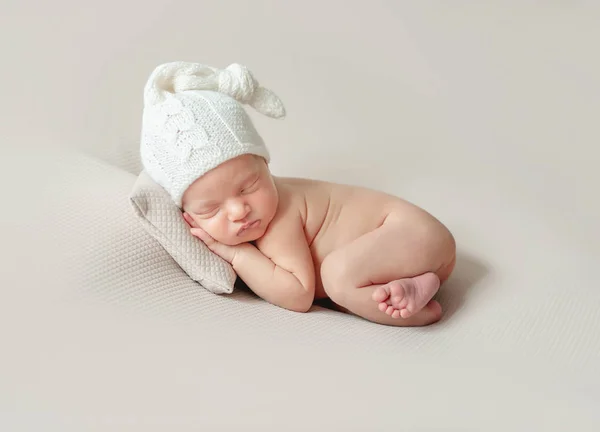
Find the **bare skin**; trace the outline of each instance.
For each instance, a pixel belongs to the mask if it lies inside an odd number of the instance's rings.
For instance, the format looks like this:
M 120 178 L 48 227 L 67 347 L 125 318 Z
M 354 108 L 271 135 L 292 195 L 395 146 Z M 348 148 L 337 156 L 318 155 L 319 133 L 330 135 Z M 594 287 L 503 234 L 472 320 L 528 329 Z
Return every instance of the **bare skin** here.
M 223 164 L 196 181 L 184 194 L 184 217 L 195 235 L 207 244 L 210 249 L 231 263 L 238 276 L 259 296 L 275 305 L 300 312 L 308 311 L 315 299 L 329 298 L 342 310 L 380 324 L 396 326 L 420 326 L 432 324 L 442 317 L 441 305 L 431 299 L 452 272 L 455 262 L 455 244 L 453 236 L 443 224 L 424 210 L 395 196 L 364 188 L 305 179 L 272 177 L 264 160 L 251 156 L 242 156 Z M 211 209 L 201 207 L 209 202 Z

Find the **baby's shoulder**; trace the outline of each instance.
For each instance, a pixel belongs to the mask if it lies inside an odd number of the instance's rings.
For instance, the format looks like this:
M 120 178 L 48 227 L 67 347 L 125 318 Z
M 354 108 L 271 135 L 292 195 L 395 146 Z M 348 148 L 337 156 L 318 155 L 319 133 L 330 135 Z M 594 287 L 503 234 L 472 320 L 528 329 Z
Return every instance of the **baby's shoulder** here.
M 297 197 L 301 196 L 303 197 L 309 194 L 326 192 L 327 190 L 331 188 L 332 184 L 327 182 L 307 178 L 289 177 L 275 177 L 274 180 L 278 189 L 285 191 L 292 196 Z
M 309 179 L 281 177 L 273 177 L 278 193 L 278 205 L 276 213 L 267 230 L 261 239 L 257 242 L 257 246 L 267 245 L 273 243 L 277 243 L 281 241 L 289 241 L 290 233 L 304 231 L 309 215 L 314 207 L 315 197 L 318 193 L 317 190 L 321 189 L 317 182 Z
M 331 196 L 332 192 L 335 188 L 335 184 L 323 181 L 305 178 L 283 177 L 277 177 L 275 181 L 283 201 L 294 208 L 299 208 L 304 211 L 308 207 L 319 206 L 320 203 L 326 203 Z
M 277 190 L 279 196 L 277 210 L 266 231 L 262 237 L 256 240 L 255 245 L 264 253 L 270 257 L 282 249 L 282 245 L 292 242 L 296 236 L 292 234 L 304 232 L 304 225 L 306 204 L 305 198 L 299 189 L 293 185 L 286 182 L 276 181 Z

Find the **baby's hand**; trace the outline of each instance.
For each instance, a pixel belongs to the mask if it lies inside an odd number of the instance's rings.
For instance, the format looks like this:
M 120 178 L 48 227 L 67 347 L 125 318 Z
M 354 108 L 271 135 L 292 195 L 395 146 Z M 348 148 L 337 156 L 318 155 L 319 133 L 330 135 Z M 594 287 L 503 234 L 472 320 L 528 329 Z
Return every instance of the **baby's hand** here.
M 210 235 L 200 228 L 191 228 L 191 234 L 203 241 L 209 249 L 231 264 L 233 261 L 240 246 L 232 246 L 226 245 L 217 241 L 213 238 Z
M 182 216 L 190 228 L 191 234 L 198 238 L 205 243 L 210 250 L 231 264 L 232 264 L 235 257 L 242 247 L 245 247 L 242 245 L 232 246 L 226 245 L 217 241 L 205 231 L 198 226 L 190 215 L 185 211 Z

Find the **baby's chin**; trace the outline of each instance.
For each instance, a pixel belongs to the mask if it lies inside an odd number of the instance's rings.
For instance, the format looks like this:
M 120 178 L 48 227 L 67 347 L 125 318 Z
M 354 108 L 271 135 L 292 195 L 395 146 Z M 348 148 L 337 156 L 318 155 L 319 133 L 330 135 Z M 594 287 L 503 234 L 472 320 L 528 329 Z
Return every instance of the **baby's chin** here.
M 240 236 L 231 236 L 225 239 L 221 240 L 221 243 L 231 246 L 236 246 L 240 244 L 252 242 L 257 240 L 261 238 L 265 233 L 267 229 L 258 229 Z
M 261 236 L 262 238 L 262 233 L 259 235 L 249 235 L 231 238 L 229 238 L 222 242 L 223 243 L 230 246 L 236 246 L 245 243 L 254 242 L 252 241 L 258 240 Z

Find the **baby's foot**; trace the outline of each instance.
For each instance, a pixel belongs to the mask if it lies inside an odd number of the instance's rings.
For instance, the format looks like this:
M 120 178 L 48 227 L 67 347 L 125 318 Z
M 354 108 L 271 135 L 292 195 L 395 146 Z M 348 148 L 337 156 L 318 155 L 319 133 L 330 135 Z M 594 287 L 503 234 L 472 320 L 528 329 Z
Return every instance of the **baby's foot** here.
M 415 277 L 396 280 L 389 283 L 378 288 L 373 292 L 372 299 L 379 303 L 379 309 L 394 318 L 407 318 L 419 312 L 432 298 L 438 290 L 440 285 L 440 280 L 436 274 L 430 272 Z

